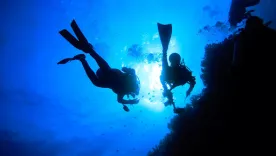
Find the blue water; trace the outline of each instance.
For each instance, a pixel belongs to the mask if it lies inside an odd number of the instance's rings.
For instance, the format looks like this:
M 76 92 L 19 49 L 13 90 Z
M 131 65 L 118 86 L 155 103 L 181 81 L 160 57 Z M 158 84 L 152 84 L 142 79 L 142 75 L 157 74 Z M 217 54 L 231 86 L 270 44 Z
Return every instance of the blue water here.
M 143 156 L 153 147 L 169 132 L 167 124 L 174 115 L 171 107 L 164 107 L 161 95 L 161 85 L 159 81 L 160 70 L 160 62 L 148 64 L 145 60 L 138 60 L 127 56 L 127 49 L 133 44 L 141 45 L 145 54 L 149 53 L 160 54 L 161 50 L 160 40 L 157 34 L 157 21 L 164 24 L 173 23 L 173 29 L 172 38 L 168 53 L 177 52 L 185 59 L 185 63 L 193 72 L 198 82 L 192 94 L 199 94 L 204 87 L 200 79 L 201 69 L 200 63 L 204 55 L 204 47 L 207 43 L 220 41 L 230 33 L 226 30 L 228 26 L 227 21 L 230 0 L 199 0 L 195 1 L 179 0 L 101 0 L 97 1 L 89 0 L 39 0 L 11 1 L 5 0 L 0 3 L 1 28 L 0 33 L 0 73 L 1 77 L 0 86 L 0 139 L 1 147 L 9 151 L 11 156 Z M 139 104 L 129 108 L 130 112 L 124 112 L 121 105 L 116 102 L 116 96 L 111 90 L 97 88 L 90 83 L 80 63 L 76 61 L 60 66 L 56 64 L 59 60 L 81 53 L 60 36 L 58 31 L 65 28 L 71 31 L 70 25 L 71 19 L 75 19 L 91 43 L 95 46 L 98 53 L 107 60 L 112 67 L 119 68 L 126 66 L 135 68 L 142 84 Z M 188 100 L 184 103 L 184 94 L 189 86 L 175 88 L 174 94 L 177 107 L 184 107 Z M 226 23 L 225 27 L 221 30 L 212 29 L 210 32 L 198 33 L 200 29 L 207 25 L 214 25 L 218 20 Z M 256 14 L 268 17 L 274 11 L 268 9 L 265 13 L 258 9 Z M 93 59 L 87 57 L 92 69 L 97 70 L 97 65 Z M 268 0 L 261 5 L 271 5 Z

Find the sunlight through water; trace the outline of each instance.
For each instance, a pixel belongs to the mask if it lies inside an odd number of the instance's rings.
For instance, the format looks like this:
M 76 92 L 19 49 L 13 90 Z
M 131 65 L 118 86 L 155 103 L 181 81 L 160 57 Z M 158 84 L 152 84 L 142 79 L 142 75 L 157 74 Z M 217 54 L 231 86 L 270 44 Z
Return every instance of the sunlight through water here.
M 162 111 L 164 108 L 162 93 L 162 86 L 159 79 L 161 72 L 161 66 L 156 63 L 148 64 L 147 64 L 142 63 L 138 64 L 134 67 L 139 77 L 145 81 L 141 82 L 141 100 L 141 105 L 142 105 L 152 110 L 157 111 Z
M 162 85 L 160 81 L 160 77 L 162 68 L 161 60 L 162 54 L 162 48 L 160 43 L 160 39 L 157 33 L 155 33 L 150 39 L 148 35 L 144 35 L 145 37 L 142 44 L 143 50 L 143 54 L 145 55 L 150 54 L 150 53 L 155 55 L 156 56 L 158 61 L 154 62 L 148 62 L 146 58 L 144 58 L 139 62 L 135 63 L 131 62 L 127 63 L 129 61 L 127 61 L 121 65 L 123 66 L 131 64 L 131 68 L 132 66 L 136 71 L 136 73 L 141 80 L 142 78 L 141 85 L 140 94 L 139 96 L 141 105 L 151 110 L 152 111 L 158 112 L 162 112 L 164 110 L 165 106 L 164 107 L 165 98 L 163 98 L 162 93 L 163 90 Z M 177 45 L 176 40 L 174 36 L 172 36 L 169 47 L 168 52 L 168 56 L 172 53 L 177 51 Z M 128 50 L 125 46 L 123 51 L 124 51 Z

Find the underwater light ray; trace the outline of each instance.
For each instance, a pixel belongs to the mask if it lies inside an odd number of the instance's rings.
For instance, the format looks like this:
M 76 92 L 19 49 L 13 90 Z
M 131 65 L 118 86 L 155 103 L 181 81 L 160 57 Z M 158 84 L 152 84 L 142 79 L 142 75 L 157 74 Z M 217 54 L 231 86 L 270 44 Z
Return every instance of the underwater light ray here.
M 147 56 L 149 54 L 153 54 L 157 61 L 149 62 L 146 57 L 139 60 L 141 61 L 135 63 L 129 59 L 132 59 L 127 57 L 126 58 L 122 64 L 122 66 L 130 66 L 135 69 L 136 73 L 140 80 L 141 85 L 139 99 L 140 97 L 140 105 L 141 105 L 153 111 L 155 111 L 159 112 L 163 111 L 165 107 L 164 104 L 165 100 L 162 94 L 163 87 L 160 81 L 160 77 L 162 68 L 161 63 L 162 52 L 162 48 L 160 44 L 159 37 L 156 33 L 151 37 L 143 35 L 144 38 L 142 42 L 142 46 L 143 48 L 142 53 L 143 56 Z M 172 35 L 171 41 L 169 47 L 168 55 L 179 50 L 178 49 L 176 38 Z M 127 47 L 129 46 L 124 46 L 122 51 L 120 52 L 127 53 L 128 48 Z

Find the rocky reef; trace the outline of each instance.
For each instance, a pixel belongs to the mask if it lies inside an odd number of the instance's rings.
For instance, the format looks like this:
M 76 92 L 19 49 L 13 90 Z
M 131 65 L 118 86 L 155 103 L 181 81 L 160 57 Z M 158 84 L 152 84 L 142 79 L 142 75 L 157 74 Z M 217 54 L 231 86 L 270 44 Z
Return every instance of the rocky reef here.
M 276 31 L 267 27 L 260 18 L 253 16 L 247 20 L 245 28 L 239 33 L 226 39 L 220 43 L 207 45 L 205 49 L 205 56 L 202 62 L 202 73 L 201 77 L 206 87 L 201 94 L 193 97 L 190 104 L 187 105 L 184 112 L 174 117 L 168 125 L 171 132 L 164 137 L 157 146 L 152 149 L 147 156 L 192 156 L 201 154 L 220 155 L 228 155 L 245 154 L 261 152 L 263 156 L 268 150 L 271 138 L 268 132 L 269 126 L 272 125 L 269 109 L 272 105 L 274 88 L 272 86 L 275 77 L 273 75 L 275 59 L 272 54 L 276 52 Z

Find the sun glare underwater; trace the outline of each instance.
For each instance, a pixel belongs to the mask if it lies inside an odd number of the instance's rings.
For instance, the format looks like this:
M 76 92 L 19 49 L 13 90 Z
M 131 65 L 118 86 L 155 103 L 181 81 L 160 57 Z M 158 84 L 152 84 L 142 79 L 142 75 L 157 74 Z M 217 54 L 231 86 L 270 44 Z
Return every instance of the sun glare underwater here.
M 157 23 L 172 24 L 173 29 L 172 36 L 168 51 L 168 55 L 175 52 L 179 53 L 196 78 L 197 83 L 191 95 L 199 95 L 204 87 L 200 77 L 201 71 L 201 61 L 204 56 L 204 47 L 209 43 L 221 41 L 233 32 L 228 31 L 229 25 L 227 21 L 231 0 L 199 0 L 195 1 L 179 0 L 168 1 L 164 0 L 84 0 L 38 1 L 29 0 L 25 1 L 1 1 L 0 17 L 2 21 L 0 33 L 1 67 L 0 114 L 0 129 L 1 147 L 14 147 L 8 150 L 11 156 L 108 156 L 137 156 L 146 155 L 169 131 L 167 124 L 175 116 L 172 106 L 164 107 L 164 99 L 162 95 L 162 86 L 160 82 L 162 48 L 157 28 Z M 96 88 L 87 77 L 80 63 L 73 61 L 65 65 L 56 65 L 59 60 L 82 53 L 67 42 L 58 32 L 62 29 L 67 29 L 72 33 L 70 23 L 74 18 L 84 34 L 95 49 L 109 64 L 113 68 L 121 69 L 123 66 L 135 68 L 141 82 L 140 101 L 137 105 L 130 106 L 130 112 L 125 112 L 117 101 L 116 96 L 110 89 Z M 187 84 L 173 90 L 176 106 L 183 107 L 190 102 L 189 98 L 185 101 L 185 93 L 188 88 Z M 87 54 L 88 63 L 94 71 L 98 69 L 96 62 Z M 219 30 L 212 27 L 220 20 L 225 26 Z M 201 30 L 207 25 L 211 26 L 211 30 L 205 33 Z

